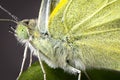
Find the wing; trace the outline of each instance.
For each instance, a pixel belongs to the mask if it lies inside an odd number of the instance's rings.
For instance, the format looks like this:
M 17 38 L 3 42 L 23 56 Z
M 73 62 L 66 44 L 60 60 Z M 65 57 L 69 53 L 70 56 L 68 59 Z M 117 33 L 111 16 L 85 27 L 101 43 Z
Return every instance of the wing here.
M 81 33 L 81 35 L 83 31 L 84 33 L 87 27 L 88 28 L 94 26 L 95 26 L 109 22 L 118 18 L 119 18 L 120 15 L 119 14 L 120 9 L 119 8 L 119 0 L 60 0 L 59 4 L 56 7 L 53 11 L 50 16 L 49 23 L 49 28 L 48 28 L 50 32 L 51 35 L 55 38 L 61 38 L 66 35 L 71 33 L 75 35 L 77 34 L 77 35 Z
M 49 22 L 48 29 L 50 33 L 51 36 L 55 38 L 59 38 L 64 36 L 64 33 L 67 31 L 63 30 L 66 28 L 64 28 L 64 24 L 62 24 L 62 18 L 64 10 L 66 6 L 69 1 L 67 0 L 60 0 L 56 7 L 55 8 L 51 13 L 49 18 Z
M 68 40 L 74 44 L 72 45 L 77 45 L 81 51 L 83 53 L 78 53 L 80 57 L 86 66 L 91 67 L 89 66 L 95 67 L 106 68 L 120 70 L 120 0 L 68 0 L 68 2 L 63 6 L 59 9 L 59 11 L 51 17 L 49 25 L 49 30 L 53 38 L 61 39 L 66 37 L 70 38 Z
M 42 0 L 41 5 L 39 12 L 38 20 L 37 25 L 37 26 L 41 33 L 45 33 L 48 32 L 48 19 L 50 14 L 59 1 L 60 0 Z

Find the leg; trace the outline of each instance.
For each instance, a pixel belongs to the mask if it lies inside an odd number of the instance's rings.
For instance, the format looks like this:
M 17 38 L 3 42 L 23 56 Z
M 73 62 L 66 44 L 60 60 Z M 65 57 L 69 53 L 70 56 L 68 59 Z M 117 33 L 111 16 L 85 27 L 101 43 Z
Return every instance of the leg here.
M 78 80 L 81 80 L 81 71 L 75 68 L 73 68 L 74 71 L 78 73 Z
M 33 52 L 31 52 L 30 55 L 30 60 L 29 67 L 31 67 L 32 61 L 32 56 Z
M 22 74 L 25 61 L 27 54 L 27 50 L 28 46 L 25 46 L 24 55 L 23 54 L 23 59 L 20 72 L 16 80 L 18 80 L 21 75 Z
M 88 79 L 89 80 L 91 80 L 89 76 L 85 70 L 84 72 L 85 74 Z
M 81 80 L 81 71 L 78 72 L 79 76 L 78 74 L 78 80 Z
M 44 75 L 44 80 L 46 80 L 46 73 L 43 66 L 40 56 L 38 50 L 37 52 L 39 61 L 42 71 Z
M 78 80 L 81 80 L 81 71 L 71 66 L 68 66 L 68 68 L 71 72 L 76 73 L 80 74 L 78 76 Z

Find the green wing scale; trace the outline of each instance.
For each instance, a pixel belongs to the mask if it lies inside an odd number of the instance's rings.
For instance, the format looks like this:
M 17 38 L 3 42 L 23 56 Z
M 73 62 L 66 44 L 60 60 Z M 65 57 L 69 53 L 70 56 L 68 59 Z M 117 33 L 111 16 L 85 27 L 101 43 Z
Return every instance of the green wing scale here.
M 98 68 L 105 68 L 109 69 L 120 70 L 120 0 L 61 0 L 61 4 L 60 2 L 58 5 L 53 11 L 58 9 L 60 10 L 53 14 L 55 15 L 50 16 L 49 25 L 48 29 L 50 34 L 53 38 L 62 40 L 66 38 L 66 36 L 72 45 L 77 46 L 76 48 L 80 49 L 81 52 L 77 52 L 80 54 L 78 54 L 87 68 L 93 67 Z M 60 7 L 58 6 L 62 4 L 62 1 L 66 1 L 66 5 L 65 3 L 64 5 Z

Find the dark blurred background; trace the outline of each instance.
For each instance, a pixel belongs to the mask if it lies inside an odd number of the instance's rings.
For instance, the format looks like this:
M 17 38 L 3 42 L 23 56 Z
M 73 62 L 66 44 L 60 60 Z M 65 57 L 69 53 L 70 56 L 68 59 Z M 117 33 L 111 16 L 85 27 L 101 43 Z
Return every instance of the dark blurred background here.
M 16 26 L 16 24 L 11 22 L 1 22 L 0 20 L 0 80 L 15 80 L 18 75 L 22 61 L 23 56 L 24 46 L 19 43 L 16 39 L 14 35 L 15 34 L 10 33 L 11 29 L 10 27 L 12 27 Z M 10 12 L 14 15 L 18 17 L 21 20 L 26 19 L 37 18 L 38 14 L 41 1 L 42 0 L 0 0 L 0 5 L 1 5 Z M 0 8 L 0 19 L 12 19 L 9 15 L 2 10 Z M 29 57 L 28 55 L 24 69 L 24 71 L 27 67 L 29 62 Z M 34 62 L 36 60 L 35 56 L 34 58 Z

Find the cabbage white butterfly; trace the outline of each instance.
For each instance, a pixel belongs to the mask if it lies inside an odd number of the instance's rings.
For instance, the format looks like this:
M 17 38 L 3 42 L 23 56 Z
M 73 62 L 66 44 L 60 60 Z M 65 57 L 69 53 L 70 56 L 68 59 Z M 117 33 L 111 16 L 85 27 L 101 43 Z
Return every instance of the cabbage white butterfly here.
M 54 68 L 60 67 L 61 68 L 71 73 L 79 73 L 79 75 L 78 80 L 80 80 L 81 74 L 81 70 L 89 77 L 86 72 L 86 68 L 104 68 L 109 69 L 120 70 L 120 36 L 119 38 L 120 30 L 120 14 L 119 16 L 120 10 L 120 0 L 110 0 L 112 1 L 106 0 L 95 0 L 91 1 L 87 0 L 56 0 L 57 5 L 54 10 L 53 9 L 51 13 L 50 7 L 50 3 L 51 4 L 53 0 L 42 0 L 42 4 L 39 15 L 38 20 L 24 20 L 18 23 L 17 22 L 17 27 L 15 31 L 16 35 L 16 36 L 20 42 L 25 44 L 25 48 L 23 61 L 21 70 L 20 74 L 21 74 L 24 63 L 25 57 L 26 57 L 26 53 L 28 46 L 31 50 L 31 54 L 32 53 L 37 56 L 41 65 L 42 70 L 44 74 L 44 80 L 46 80 L 46 74 L 43 66 L 41 60 L 45 61 L 48 65 Z

